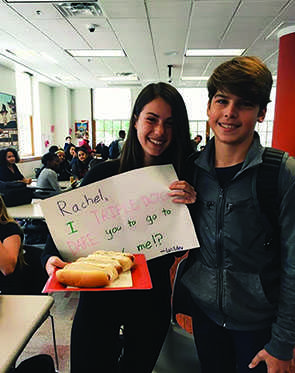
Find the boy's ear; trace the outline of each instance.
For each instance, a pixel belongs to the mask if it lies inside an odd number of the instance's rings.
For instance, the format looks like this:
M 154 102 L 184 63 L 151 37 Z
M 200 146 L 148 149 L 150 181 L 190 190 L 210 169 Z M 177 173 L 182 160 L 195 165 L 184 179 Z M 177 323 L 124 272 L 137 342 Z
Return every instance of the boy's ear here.
M 267 111 L 266 107 L 264 108 L 259 110 L 257 120 L 259 122 L 263 122 L 266 114 L 266 109 Z

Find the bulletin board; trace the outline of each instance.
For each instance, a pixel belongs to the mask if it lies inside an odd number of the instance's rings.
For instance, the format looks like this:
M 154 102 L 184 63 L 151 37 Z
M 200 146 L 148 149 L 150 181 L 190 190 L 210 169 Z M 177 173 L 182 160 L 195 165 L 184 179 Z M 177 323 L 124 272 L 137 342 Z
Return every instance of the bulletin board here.
M 75 136 L 78 138 L 82 138 L 85 133 L 85 132 L 89 132 L 89 121 L 87 120 L 82 120 L 80 121 L 76 121 L 75 124 Z

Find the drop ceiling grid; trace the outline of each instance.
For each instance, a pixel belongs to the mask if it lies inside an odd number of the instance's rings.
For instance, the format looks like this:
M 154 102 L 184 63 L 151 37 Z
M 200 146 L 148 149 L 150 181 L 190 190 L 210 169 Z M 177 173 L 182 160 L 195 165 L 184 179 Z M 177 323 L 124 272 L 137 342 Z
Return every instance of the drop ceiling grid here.
M 140 74 L 144 80 L 153 79 L 158 79 L 158 75 L 156 66 L 156 62 L 153 49 L 152 40 L 146 19 L 113 19 L 112 24 L 116 33 L 120 39 L 120 42 L 124 49 L 131 64 L 134 68 L 135 73 Z
M 63 18 L 63 17 L 55 7 L 50 3 L 23 3 L 25 4 L 17 3 L 13 3 L 11 4 L 10 4 L 12 8 L 23 16 L 27 19 L 31 21 L 37 19 L 35 20 L 46 19 L 59 19 Z M 36 12 L 38 11 L 42 12 L 39 14 Z

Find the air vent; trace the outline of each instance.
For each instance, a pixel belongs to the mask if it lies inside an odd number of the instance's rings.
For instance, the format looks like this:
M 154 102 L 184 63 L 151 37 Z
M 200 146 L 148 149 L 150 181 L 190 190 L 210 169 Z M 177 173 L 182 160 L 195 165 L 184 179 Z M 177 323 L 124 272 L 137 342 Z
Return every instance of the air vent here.
M 82 18 L 97 17 L 102 16 L 102 11 L 100 7 L 95 3 L 60 3 L 56 5 L 56 6 L 65 17 L 77 17 Z

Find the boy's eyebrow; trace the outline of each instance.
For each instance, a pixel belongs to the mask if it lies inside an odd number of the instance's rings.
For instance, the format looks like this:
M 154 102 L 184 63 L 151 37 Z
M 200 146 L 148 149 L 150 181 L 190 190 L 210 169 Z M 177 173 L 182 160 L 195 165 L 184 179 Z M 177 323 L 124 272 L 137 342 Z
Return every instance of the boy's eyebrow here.
M 218 92 L 213 96 L 216 97 L 227 98 L 228 96 L 227 95 L 220 92 Z

